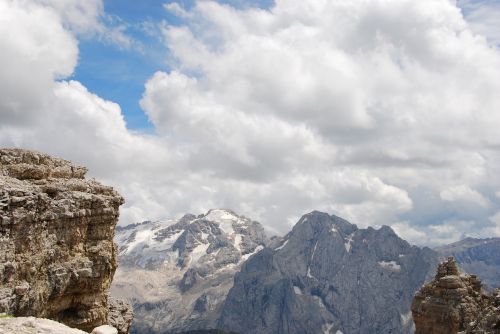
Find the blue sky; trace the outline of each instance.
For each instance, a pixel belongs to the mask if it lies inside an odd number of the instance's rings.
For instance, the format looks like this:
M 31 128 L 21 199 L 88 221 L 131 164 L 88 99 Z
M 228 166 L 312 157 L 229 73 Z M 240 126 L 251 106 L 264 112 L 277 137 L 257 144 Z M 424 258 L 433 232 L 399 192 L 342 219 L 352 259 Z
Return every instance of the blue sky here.
M 153 127 L 140 107 L 139 102 L 144 91 L 144 84 L 157 70 L 168 71 L 167 61 L 168 51 L 163 42 L 162 37 L 158 31 L 145 31 L 144 24 L 150 23 L 151 27 L 162 22 L 172 25 L 182 24 L 178 17 L 172 15 L 163 8 L 165 4 L 173 1 L 145 0 L 141 1 L 131 0 L 104 0 L 104 10 L 108 16 L 107 20 L 111 24 L 123 24 L 127 27 L 126 34 L 134 39 L 139 45 L 128 49 L 109 42 L 93 38 L 81 38 L 79 46 L 80 50 L 79 63 L 72 78 L 81 82 L 91 91 L 104 98 L 118 103 L 126 120 L 128 128 L 146 132 L 152 131 Z M 267 8 L 272 5 L 272 1 L 268 0 L 251 1 L 233 0 L 231 1 L 222 1 L 238 8 L 246 6 L 250 3 L 261 8 Z M 193 4 L 194 0 L 185 0 L 183 1 L 175 1 L 188 10 Z

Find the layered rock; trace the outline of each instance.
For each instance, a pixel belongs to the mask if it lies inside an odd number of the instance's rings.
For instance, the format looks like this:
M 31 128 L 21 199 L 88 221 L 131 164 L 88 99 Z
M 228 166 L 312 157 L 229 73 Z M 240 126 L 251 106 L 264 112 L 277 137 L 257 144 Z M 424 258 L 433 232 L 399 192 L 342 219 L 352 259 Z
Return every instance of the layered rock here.
M 37 152 L 13 149 L 0 151 L 0 311 L 18 316 L 32 316 L 54 319 L 70 326 L 90 332 L 93 328 L 108 323 L 108 290 L 117 266 L 116 247 L 113 242 L 114 231 L 119 212 L 119 207 L 123 202 L 122 197 L 111 188 L 92 180 L 85 180 L 86 169 L 72 164 L 68 161 L 54 158 Z
M 498 289 L 491 296 L 483 293 L 480 280 L 474 275 L 461 275 L 453 257 L 449 257 L 447 261 L 440 263 L 434 280 L 424 286 L 416 293 L 412 305 L 412 313 L 416 328 L 416 334 L 453 334 L 460 333 L 475 334 L 484 333 L 493 334 L 500 333 L 500 297 Z
M 216 328 L 222 305 L 229 290 L 232 286 L 234 276 L 246 259 L 258 252 L 268 243 L 263 228 L 259 223 L 238 215 L 229 210 L 217 209 L 198 216 L 188 214 L 180 219 L 160 222 L 147 222 L 118 229 L 115 239 L 119 246 L 119 256 L 120 266 L 116 274 L 112 287 L 112 295 L 130 300 L 134 308 L 134 320 L 132 332 L 137 333 L 177 333 L 191 330 Z
M 221 318 L 218 324 L 219 328 L 247 334 L 256 333 L 264 334 L 369 333 L 409 333 L 413 332 L 410 307 L 414 293 L 424 282 L 437 263 L 437 253 L 429 249 L 422 249 L 411 245 L 397 236 L 389 227 L 385 226 L 377 230 L 372 228 L 362 229 L 338 217 L 319 212 L 313 212 L 302 217 L 292 231 L 277 244 L 276 239 L 273 247 L 266 248 L 249 259 L 235 277 L 234 286 L 230 291 L 224 304 Z

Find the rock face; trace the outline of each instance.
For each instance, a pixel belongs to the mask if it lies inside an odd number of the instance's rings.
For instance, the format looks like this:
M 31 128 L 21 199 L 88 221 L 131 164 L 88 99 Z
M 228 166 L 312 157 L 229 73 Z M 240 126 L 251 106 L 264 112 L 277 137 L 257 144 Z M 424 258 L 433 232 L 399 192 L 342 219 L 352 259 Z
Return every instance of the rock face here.
M 116 240 L 119 246 L 119 256 L 120 266 L 115 276 L 111 291 L 113 296 L 127 299 L 132 302 L 134 309 L 133 333 L 174 333 L 192 330 L 216 328 L 222 305 L 233 282 L 234 276 L 246 259 L 258 252 L 266 245 L 267 241 L 263 228 L 259 223 L 238 215 L 229 210 L 217 209 L 198 216 L 188 214 L 180 219 L 162 222 L 147 222 L 117 229 Z
M 123 199 L 110 187 L 106 187 L 95 181 L 85 179 L 86 168 L 73 165 L 67 161 L 36 152 L 21 150 L 0 150 L 0 311 L 18 316 L 32 316 L 54 319 L 70 326 L 90 332 L 93 328 L 107 323 L 108 314 L 107 295 L 117 264 L 116 257 L 116 247 L 113 243 L 114 230 Z
M 121 299 L 117 299 L 110 297 L 108 300 L 108 307 L 109 311 L 108 316 L 108 324 L 116 328 L 119 334 L 128 334 L 133 320 L 133 315 L 132 306 L 126 301 Z
M 263 250 L 249 259 L 235 277 L 235 282 L 226 299 L 218 327 L 240 333 L 282 334 L 351 333 L 390 333 L 399 334 L 413 332 L 410 307 L 413 296 L 437 263 L 437 254 L 433 251 L 412 246 L 397 236 L 389 227 L 361 229 L 338 217 L 319 212 L 313 212 L 302 217 L 290 233 L 284 237 L 279 245 Z
M 464 272 L 473 273 L 480 277 L 487 290 L 500 286 L 500 238 L 477 239 L 473 238 L 468 238 L 449 245 L 434 249 L 441 254 L 444 259 L 452 255 L 459 266 Z
M 415 296 L 412 306 L 412 311 L 416 329 L 416 334 L 441 334 L 472 333 L 477 334 L 482 333 L 495 334 L 500 333 L 500 291 L 495 290 L 492 295 L 485 295 L 481 289 L 481 281 L 474 275 L 460 275 L 455 260 L 451 256 L 446 262 L 440 263 L 434 280 L 423 287 Z

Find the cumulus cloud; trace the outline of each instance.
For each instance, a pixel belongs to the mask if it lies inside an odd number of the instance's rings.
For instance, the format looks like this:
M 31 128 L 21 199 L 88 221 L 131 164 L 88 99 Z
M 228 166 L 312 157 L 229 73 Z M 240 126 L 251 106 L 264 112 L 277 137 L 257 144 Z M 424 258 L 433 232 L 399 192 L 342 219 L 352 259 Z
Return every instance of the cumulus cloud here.
M 64 27 L 81 37 L 92 38 L 96 37 L 104 42 L 113 44 L 123 49 L 140 48 L 140 43 L 127 34 L 127 25 L 115 17 L 105 14 L 103 0 L 88 0 L 84 1 L 74 0 L 17 0 L 23 4 L 37 4 L 41 6 L 55 11 L 58 15 Z
M 0 47 L 2 51 L 0 73 L 0 144 L 38 149 L 90 166 L 91 175 L 117 187 L 126 199 L 120 224 L 177 216 L 187 212 L 199 213 L 214 207 L 227 207 L 260 221 L 273 233 L 285 233 L 301 214 L 316 209 L 338 214 L 361 226 L 388 224 L 408 240 L 421 244 L 437 244 L 455 240 L 464 235 L 500 235 L 494 217 L 500 209 L 500 146 L 499 127 L 500 53 L 472 28 L 455 5 L 448 0 L 336 1 L 305 1 L 279 0 L 269 9 L 230 6 L 211 1 L 197 1 L 191 9 L 172 2 L 164 7 L 184 22 L 176 26 L 162 25 L 164 40 L 169 50 L 171 71 L 156 73 L 147 81 L 141 105 L 156 129 L 153 135 L 128 130 L 119 106 L 88 91 L 80 82 L 65 80 L 74 70 L 78 57 L 77 37 L 90 33 L 103 14 L 102 2 L 16 1 L 0 0 Z M 11 38 L 14 30 L 24 38 Z
M 418 1 L 301 2 L 282 0 L 269 9 L 238 9 L 212 1 L 197 2 L 190 11 L 177 4 L 169 4 L 166 8 L 184 18 L 184 26 L 166 26 L 164 30 L 165 42 L 174 57 L 170 60 L 175 69 L 169 73 L 158 72 L 147 84 L 142 106 L 159 131 L 189 141 L 210 155 L 194 161 L 192 166 L 205 165 L 218 176 L 276 185 L 278 179 L 294 185 L 301 179 L 299 205 L 277 204 L 284 213 L 291 207 L 307 208 L 314 206 L 343 214 L 359 223 L 393 223 L 398 217 L 408 219 L 413 235 L 435 231 L 437 226 L 447 226 L 452 221 L 468 221 L 460 225 L 463 234 L 488 223 L 488 217 L 499 203 L 494 194 L 499 185 L 496 176 L 499 139 L 496 132 L 500 119 L 494 112 L 500 105 L 496 92 L 500 87 L 500 60 L 498 52 L 465 20 L 459 8 L 449 1 Z
M 464 14 L 470 23 L 472 29 L 476 32 L 486 37 L 491 44 L 498 46 L 500 46 L 500 2 L 493 0 L 478 0 L 474 1 L 470 0 L 459 0 L 458 2 L 464 10 Z

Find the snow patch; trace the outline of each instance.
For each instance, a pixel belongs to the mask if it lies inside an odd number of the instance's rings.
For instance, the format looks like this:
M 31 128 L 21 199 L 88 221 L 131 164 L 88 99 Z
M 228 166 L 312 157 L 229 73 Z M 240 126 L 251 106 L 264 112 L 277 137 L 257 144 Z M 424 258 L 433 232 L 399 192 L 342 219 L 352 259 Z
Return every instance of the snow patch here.
M 213 221 L 219 223 L 219 227 L 228 235 L 234 235 L 233 223 L 236 223 L 240 221 L 239 217 L 226 210 L 218 209 L 214 209 L 209 212 L 204 218 L 208 220 Z
M 322 299 L 321 298 L 321 297 L 314 295 L 312 296 L 313 298 L 318 304 L 321 308 L 326 308 L 326 306 L 324 304 Z
M 275 252 L 276 251 L 280 250 L 285 247 L 289 240 L 287 239 L 286 241 L 281 244 L 283 245 L 278 246 L 280 247 L 275 248 Z
M 191 253 L 191 264 L 197 263 L 199 259 L 203 256 L 207 254 L 206 252 L 210 244 L 204 244 L 202 243 L 194 248 Z
M 315 277 L 311 274 L 310 269 L 310 265 L 312 262 L 314 258 L 318 242 L 316 241 L 311 257 L 307 271 L 307 277 L 312 278 L 313 278 Z
M 349 253 L 352 247 L 353 238 L 355 233 L 355 232 L 351 234 L 350 234 L 345 241 L 344 245 L 347 252 Z
M 401 266 L 395 261 L 379 261 L 378 263 L 382 268 L 394 271 L 399 271 L 401 270 Z
M 411 310 L 405 314 L 401 314 L 401 322 L 403 326 L 407 326 L 412 320 L 412 314 Z
M 338 231 L 335 226 L 336 225 L 332 225 L 331 229 L 329 230 L 333 233 L 338 233 Z
M 297 286 L 293 286 L 294 293 L 297 295 L 303 295 L 302 290 Z
M 241 247 L 240 247 L 243 236 L 241 234 L 237 234 L 235 237 L 234 244 L 235 248 L 239 251 L 241 252 Z
M 241 256 L 240 263 L 246 261 L 248 258 L 262 250 L 264 247 L 261 245 L 260 245 L 256 247 L 252 253 L 244 254 L 246 255 Z
M 324 324 L 322 327 L 323 334 L 330 334 L 330 332 L 334 325 L 333 323 L 326 323 L 328 324 Z

